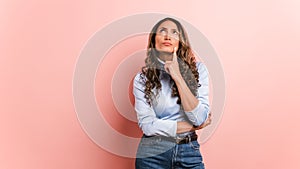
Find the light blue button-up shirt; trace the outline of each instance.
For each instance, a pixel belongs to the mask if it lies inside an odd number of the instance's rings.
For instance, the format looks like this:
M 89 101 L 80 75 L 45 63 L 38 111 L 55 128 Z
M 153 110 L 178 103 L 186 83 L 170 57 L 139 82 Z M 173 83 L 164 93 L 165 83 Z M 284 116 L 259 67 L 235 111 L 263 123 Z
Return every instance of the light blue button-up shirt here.
M 191 111 L 187 112 L 180 108 L 180 105 L 176 104 L 178 97 L 171 97 L 172 89 L 171 91 L 170 80 L 171 76 L 165 73 L 161 73 L 160 78 L 161 86 L 162 84 L 161 90 L 158 95 L 154 100 L 152 106 L 148 104 L 145 98 L 144 87 L 145 89 L 144 83 L 140 76 L 141 72 L 135 76 L 134 81 L 133 93 L 135 97 L 135 110 L 137 114 L 138 124 L 141 129 L 145 135 L 150 136 L 158 135 L 171 137 L 175 137 L 185 135 L 189 133 L 176 134 L 177 128 L 177 121 L 188 121 L 193 125 L 198 126 L 202 124 L 208 117 L 209 109 L 209 83 L 208 72 L 205 65 L 201 61 L 196 64 L 199 74 L 199 83 L 202 85 L 198 88 L 196 97 L 199 101 L 198 105 Z M 164 62 L 158 59 L 163 66 Z M 155 94 L 156 89 L 154 89 Z

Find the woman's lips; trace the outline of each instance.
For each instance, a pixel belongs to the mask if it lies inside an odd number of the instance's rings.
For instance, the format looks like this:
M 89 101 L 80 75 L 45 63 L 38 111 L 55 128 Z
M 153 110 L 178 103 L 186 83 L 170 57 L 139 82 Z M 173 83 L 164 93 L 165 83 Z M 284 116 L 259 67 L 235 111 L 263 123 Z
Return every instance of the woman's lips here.
M 165 46 L 172 46 L 172 44 L 168 42 L 161 43 Z

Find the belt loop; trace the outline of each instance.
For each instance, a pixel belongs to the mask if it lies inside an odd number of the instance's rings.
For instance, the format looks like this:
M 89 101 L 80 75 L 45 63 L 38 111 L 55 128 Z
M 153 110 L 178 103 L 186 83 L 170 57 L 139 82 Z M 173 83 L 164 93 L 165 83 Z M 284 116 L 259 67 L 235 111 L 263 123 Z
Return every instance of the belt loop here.
M 180 144 L 178 143 L 181 141 L 179 137 L 177 135 L 175 139 L 176 144 Z
M 191 135 L 188 135 L 188 140 L 189 138 L 188 142 L 191 142 Z

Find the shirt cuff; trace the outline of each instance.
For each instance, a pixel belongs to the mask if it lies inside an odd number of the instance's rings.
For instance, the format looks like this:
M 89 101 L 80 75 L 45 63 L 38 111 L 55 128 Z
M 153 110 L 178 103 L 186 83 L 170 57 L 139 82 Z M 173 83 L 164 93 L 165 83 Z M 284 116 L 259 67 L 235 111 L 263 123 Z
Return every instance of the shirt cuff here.
M 177 121 L 170 120 L 166 120 L 158 119 L 161 120 L 161 125 L 157 125 L 158 128 L 157 129 L 159 133 L 159 135 L 161 135 L 169 137 L 175 137 L 177 132 Z
M 193 110 L 189 111 L 185 111 L 185 113 L 190 122 L 195 126 L 199 126 L 204 122 L 205 122 L 208 117 L 209 109 L 203 105 L 199 102 L 197 106 Z
M 177 121 L 169 120 L 156 119 L 155 121 L 144 124 L 140 124 L 141 129 L 142 129 L 144 134 L 148 136 L 152 136 L 157 135 L 169 137 L 175 137 L 177 133 Z

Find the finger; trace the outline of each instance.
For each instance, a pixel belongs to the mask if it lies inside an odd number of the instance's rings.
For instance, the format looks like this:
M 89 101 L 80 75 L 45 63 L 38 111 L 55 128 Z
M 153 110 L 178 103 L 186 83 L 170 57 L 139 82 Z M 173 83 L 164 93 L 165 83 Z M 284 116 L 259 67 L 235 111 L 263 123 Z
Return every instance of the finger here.
M 209 118 L 211 118 L 212 114 L 213 113 L 209 112 L 208 117 Z
M 210 119 L 209 118 L 208 124 L 211 124 L 212 120 Z
M 208 124 L 209 125 L 212 123 L 212 119 L 209 119 Z
M 177 53 L 177 47 L 174 47 L 173 54 L 173 61 L 177 61 L 177 56 L 176 51 Z

